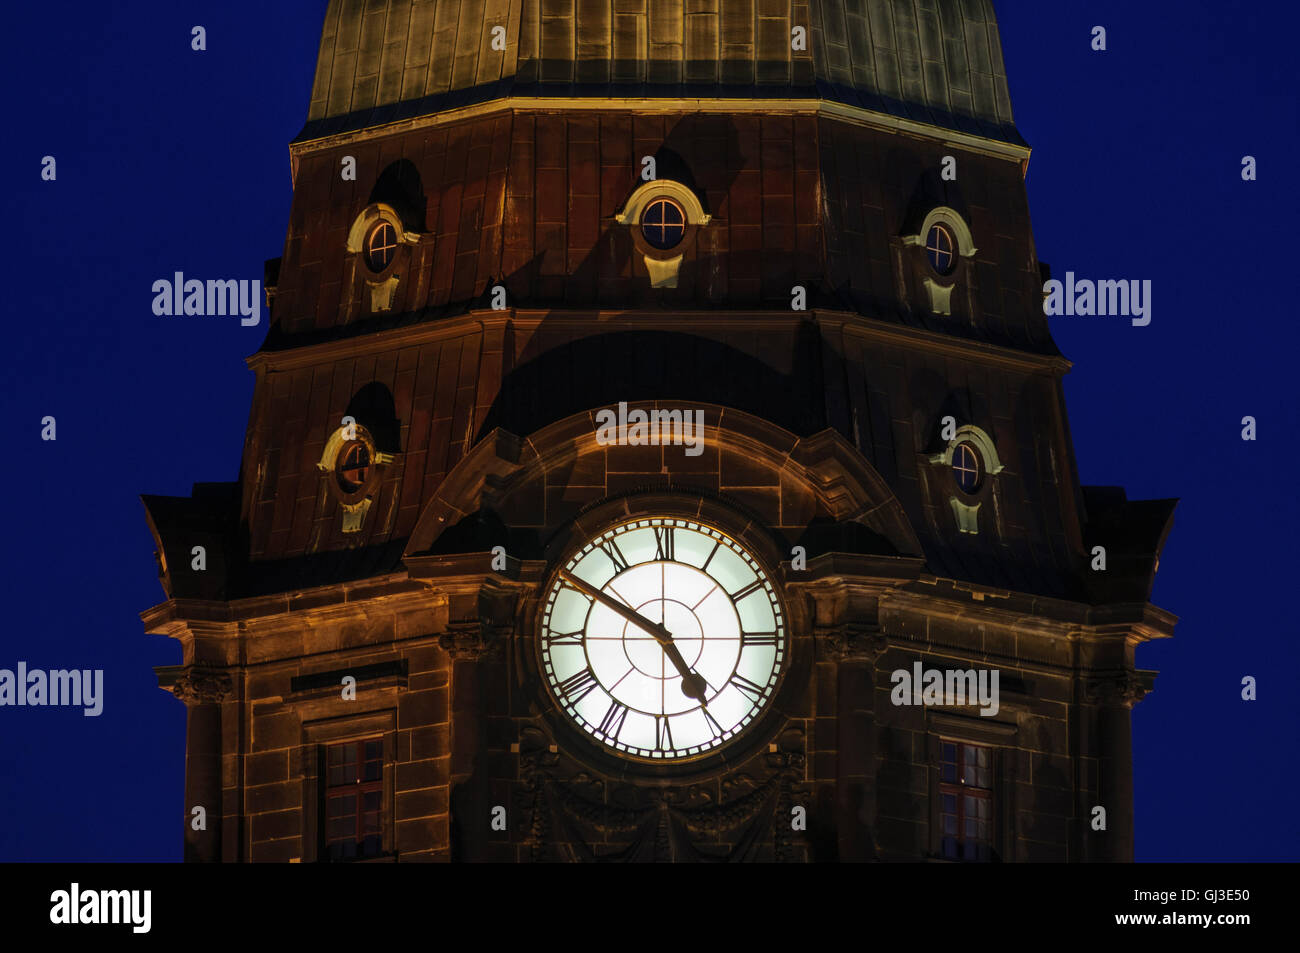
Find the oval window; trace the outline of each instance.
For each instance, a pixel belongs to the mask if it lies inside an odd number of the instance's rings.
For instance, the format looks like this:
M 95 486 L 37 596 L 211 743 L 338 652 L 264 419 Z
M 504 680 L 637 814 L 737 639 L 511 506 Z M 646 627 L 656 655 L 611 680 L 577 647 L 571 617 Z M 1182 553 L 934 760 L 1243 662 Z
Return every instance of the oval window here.
M 954 271 L 956 264 L 955 242 L 952 233 L 944 225 L 933 225 L 929 232 L 926 243 L 926 252 L 932 268 L 940 275 L 947 276 Z
M 397 238 L 396 231 L 389 222 L 380 222 L 372 228 L 366 239 L 365 252 L 367 266 L 373 272 L 378 273 L 384 271 L 393 260 L 397 247 Z
M 347 445 L 340 454 L 336 472 L 339 484 L 345 493 L 354 493 L 364 486 L 370 474 L 371 458 L 368 447 L 362 442 L 354 442 Z
M 682 241 L 685 235 L 686 217 L 683 208 L 671 199 L 659 198 L 650 202 L 642 215 L 642 233 L 648 243 L 656 249 L 665 250 L 673 248 Z
M 977 450 L 969 443 L 961 443 L 953 450 L 952 466 L 955 479 L 960 489 L 969 494 L 976 492 L 980 486 L 981 478 L 981 462 Z

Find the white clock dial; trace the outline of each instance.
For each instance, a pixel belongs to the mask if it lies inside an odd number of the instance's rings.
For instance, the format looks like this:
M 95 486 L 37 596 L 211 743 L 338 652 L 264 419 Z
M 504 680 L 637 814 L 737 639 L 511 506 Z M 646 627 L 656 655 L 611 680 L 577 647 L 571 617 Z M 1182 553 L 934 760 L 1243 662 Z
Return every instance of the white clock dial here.
M 548 593 L 542 616 L 540 655 L 545 682 L 562 711 L 589 736 L 625 755 L 655 762 L 703 756 L 741 734 L 770 705 L 786 663 L 785 620 L 775 589 L 759 562 L 730 536 L 711 526 L 679 518 L 643 518 L 612 528 L 588 543 L 563 565 Z

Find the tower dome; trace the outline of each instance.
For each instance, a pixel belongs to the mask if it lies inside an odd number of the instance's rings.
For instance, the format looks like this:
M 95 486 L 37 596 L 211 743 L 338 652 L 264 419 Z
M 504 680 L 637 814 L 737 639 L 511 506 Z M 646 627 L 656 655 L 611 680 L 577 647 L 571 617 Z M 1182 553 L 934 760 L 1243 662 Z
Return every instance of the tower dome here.
M 306 127 L 298 138 L 303 141 L 505 97 L 668 99 L 718 98 L 819 99 L 1001 141 L 1023 143 L 1014 125 L 992 0 L 689 0 L 331 0 L 326 14 Z

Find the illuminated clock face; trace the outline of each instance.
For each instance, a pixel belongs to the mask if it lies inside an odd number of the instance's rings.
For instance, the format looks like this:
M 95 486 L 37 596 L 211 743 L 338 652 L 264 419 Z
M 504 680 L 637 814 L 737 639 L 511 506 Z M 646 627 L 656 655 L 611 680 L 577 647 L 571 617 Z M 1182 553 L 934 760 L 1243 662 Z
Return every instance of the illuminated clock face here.
M 742 734 L 771 703 L 787 659 L 785 618 L 775 589 L 759 562 L 731 537 L 714 527 L 679 518 L 643 518 L 614 527 L 586 544 L 562 565 L 548 593 L 542 615 L 540 655 L 545 681 L 560 709 L 589 736 L 624 756 L 649 761 L 670 761 L 702 757 Z

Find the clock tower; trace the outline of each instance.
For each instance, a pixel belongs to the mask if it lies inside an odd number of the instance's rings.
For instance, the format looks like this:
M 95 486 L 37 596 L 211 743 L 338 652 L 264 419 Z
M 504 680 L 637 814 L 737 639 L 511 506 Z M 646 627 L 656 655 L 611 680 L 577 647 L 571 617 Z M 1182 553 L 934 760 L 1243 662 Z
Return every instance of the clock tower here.
M 305 127 L 289 147 L 295 192 L 282 256 L 267 263 L 271 330 L 248 364 L 257 379 L 238 483 L 196 485 L 190 498 L 144 497 L 167 600 L 143 613 L 146 630 L 178 639 L 184 659 L 158 677 L 187 707 L 186 816 L 202 806 L 207 827 L 185 830 L 187 859 L 201 861 L 905 860 L 1084 861 L 1132 859 L 1131 710 L 1155 679 L 1134 665 L 1137 644 L 1171 635 L 1175 619 L 1148 601 L 1174 505 L 1079 483 L 1062 394 L 1066 362 L 1048 331 L 1023 178 L 1030 152 L 1014 126 L 993 6 L 986 0 L 867 5 L 839 0 L 330 0 Z

